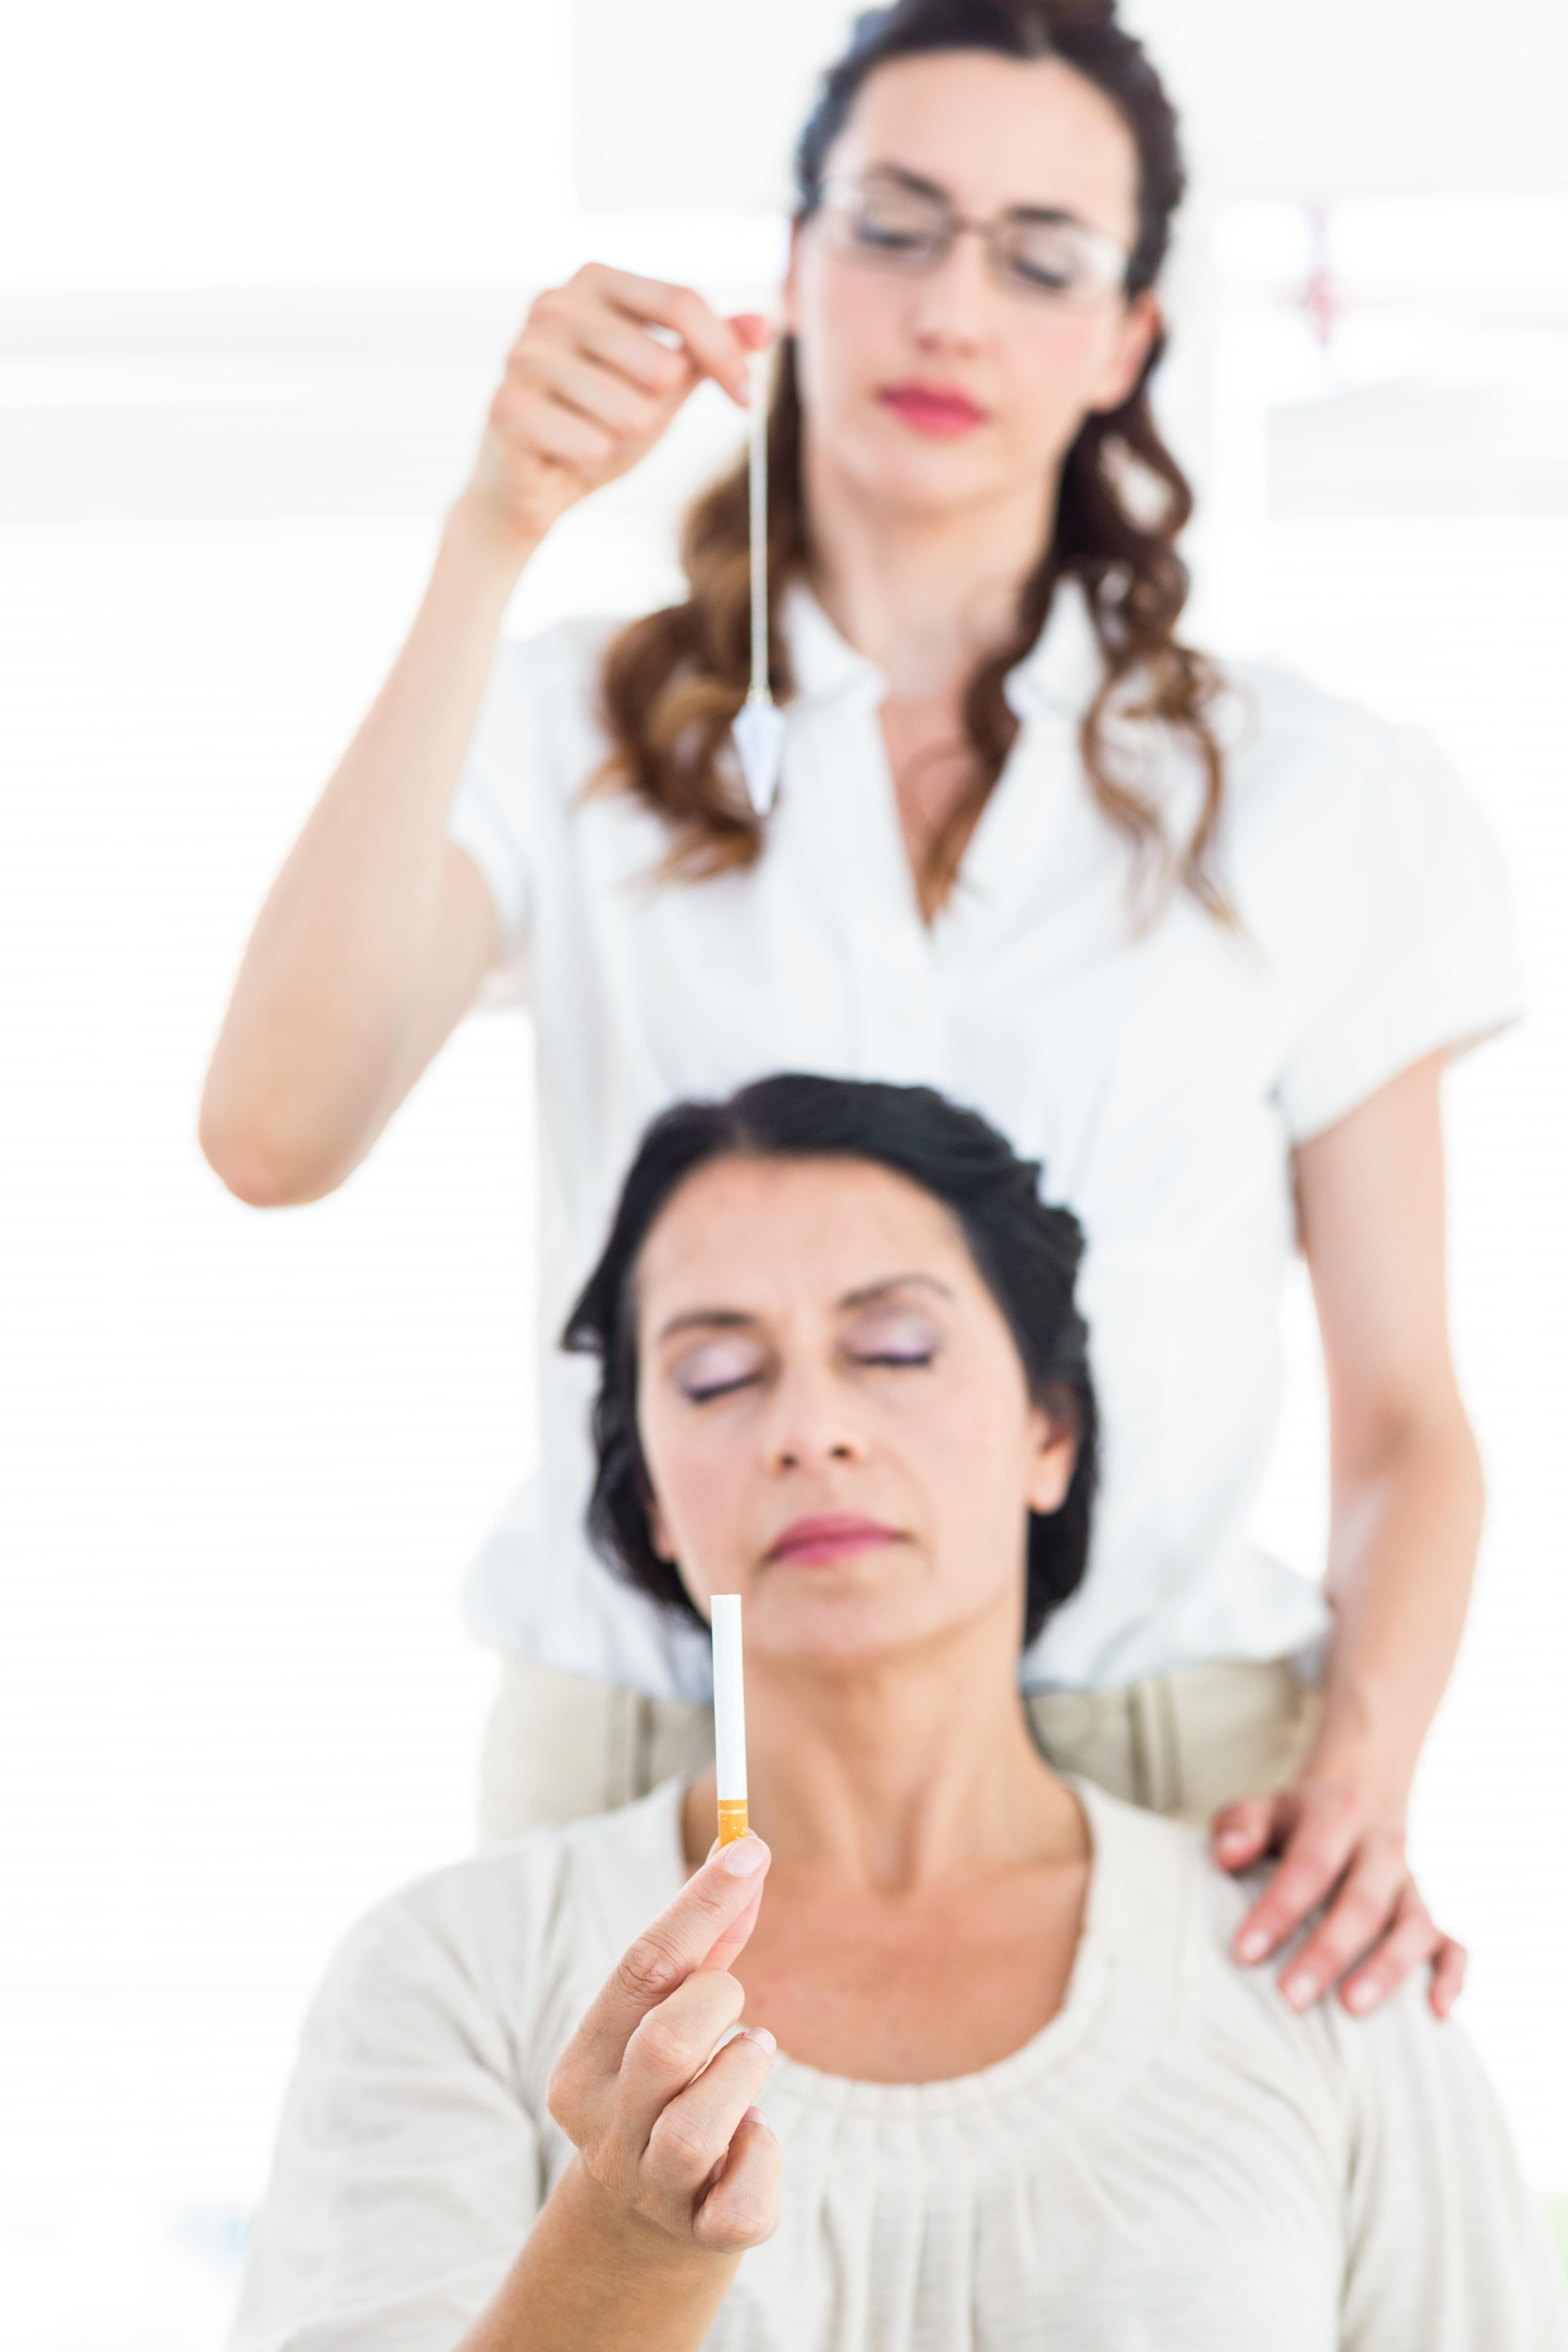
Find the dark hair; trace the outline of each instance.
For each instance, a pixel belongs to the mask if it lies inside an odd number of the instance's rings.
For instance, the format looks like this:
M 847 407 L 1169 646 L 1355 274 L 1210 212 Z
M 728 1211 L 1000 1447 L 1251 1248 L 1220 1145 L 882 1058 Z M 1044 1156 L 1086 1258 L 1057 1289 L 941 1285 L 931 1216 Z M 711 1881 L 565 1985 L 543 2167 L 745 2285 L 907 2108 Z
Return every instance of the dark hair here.
M 598 1552 L 642 1591 L 701 1623 L 676 1567 L 654 1551 L 647 1517 L 650 1486 L 637 1429 L 635 1272 L 645 1239 L 668 1201 L 697 1168 L 729 1156 L 775 1159 L 839 1157 L 878 1163 L 909 1179 L 948 1208 L 960 1224 L 978 1271 L 1007 1321 L 1035 1402 L 1074 1421 L 1078 1456 L 1068 1493 L 1056 1513 L 1029 1515 L 1025 1643 L 1032 1642 L 1049 1614 L 1075 1591 L 1085 1572 L 1098 1465 L 1098 1415 L 1088 1360 L 1088 1328 L 1074 1305 L 1073 1286 L 1084 1243 L 1076 1217 L 1041 1201 L 1039 1165 L 1019 1159 L 1005 1138 L 976 1113 L 958 1108 L 933 1089 L 808 1075 L 781 1075 L 748 1085 L 726 1100 L 678 1103 L 650 1125 L 626 1181 L 605 1251 L 573 1309 L 562 1339 L 566 1350 L 597 1356 L 602 1373 L 590 1423 L 596 1465 L 586 1523 Z
M 950 51 L 984 51 L 1016 59 L 1055 57 L 1072 68 L 1110 100 L 1136 142 L 1139 161 L 1139 230 L 1124 284 L 1131 294 L 1155 283 L 1168 250 L 1171 219 L 1185 190 L 1175 115 L 1141 43 L 1116 23 L 1113 0 L 897 0 L 897 5 L 867 11 L 857 17 L 848 49 L 823 78 L 820 95 L 798 141 L 795 160 L 797 217 L 808 217 L 820 201 L 824 166 L 872 71 L 895 58 Z
M 1082 586 L 1106 669 L 1080 727 L 1079 748 L 1093 799 L 1143 866 L 1163 856 L 1201 906 L 1226 921 L 1231 911 L 1213 862 L 1225 783 L 1220 747 L 1207 718 L 1217 683 L 1210 665 L 1175 635 L 1189 582 L 1176 542 L 1194 509 L 1191 488 L 1153 419 L 1149 385 L 1164 347 L 1162 337 L 1121 406 L 1087 416 L 1063 462 L 1055 518 L 1042 514 L 1040 558 L 1021 589 L 1012 636 L 974 668 L 963 704 L 973 779 L 927 852 L 919 883 L 927 910 L 942 904 L 957 877 L 964 847 L 1019 730 L 1005 681 L 1037 640 L 1064 578 Z M 602 708 L 613 748 L 602 779 L 635 792 L 672 827 L 669 872 L 693 879 L 752 865 L 763 851 L 763 824 L 748 808 L 729 764 L 731 726 L 749 689 L 748 483 L 743 461 L 699 499 L 687 516 L 682 550 L 688 600 L 635 621 L 611 640 L 602 668 Z M 1132 294 L 1154 283 L 1185 184 L 1174 112 L 1141 44 L 1117 23 L 1112 0 L 902 0 L 858 18 L 849 49 L 828 71 L 796 151 L 797 220 L 816 210 L 826 159 L 870 75 L 899 58 L 974 49 L 1019 59 L 1054 55 L 1104 93 L 1126 124 L 1137 148 L 1139 227 L 1126 283 Z M 792 339 L 782 342 L 769 420 L 769 585 L 775 615 L 790 582 L 806 571 L 810 551 L 801 467 L 805 427 Z M 1124 750 L 1113 750 L 1108 722 L 1118 701 L 1130 714 L 1166 728 L 1192 751 L 1204 781 L 1203 806 L 1185 841 L 1168 842 L 1158 804 Z M 794 690 L 784 638 L 775 625 L 769 656 L 773 692 L 783 701 Z

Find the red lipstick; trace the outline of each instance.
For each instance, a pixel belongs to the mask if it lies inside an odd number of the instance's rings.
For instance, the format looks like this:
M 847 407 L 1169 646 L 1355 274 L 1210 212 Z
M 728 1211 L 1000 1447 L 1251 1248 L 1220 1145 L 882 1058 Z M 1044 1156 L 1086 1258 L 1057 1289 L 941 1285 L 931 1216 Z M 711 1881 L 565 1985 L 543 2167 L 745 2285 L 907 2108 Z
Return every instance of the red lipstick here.
M 804 1517 L 788 1526 L 773 1543 L 766 1556 L 767 1563 L 810 1566 L 830 1564 L 897 1540 L 896 1531 L 879 1522 L 856 1514 L 828 1514 Z
M 914 429 L 935 437 L 956 437 L 973 430 L 986 421 L 986 411 L 956 389 L 913 381 L 886 387 L 879 394 L 879 402 Z

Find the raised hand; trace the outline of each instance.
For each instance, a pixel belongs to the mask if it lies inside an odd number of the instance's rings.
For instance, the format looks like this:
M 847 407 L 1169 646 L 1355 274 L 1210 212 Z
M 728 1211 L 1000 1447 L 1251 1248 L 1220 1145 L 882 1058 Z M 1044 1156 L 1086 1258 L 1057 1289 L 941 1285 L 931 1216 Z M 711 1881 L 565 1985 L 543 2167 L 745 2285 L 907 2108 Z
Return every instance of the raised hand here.
M 522 560 L 563 511 L 577 500 L 626 472 L 656 444 L 698 383 L 710 377 L 741 404 L 745 403 L 747 354 L 768 341 L 768 322 L 752 314 L 722 320 L 696 291 L 595 264 L 580 268 L 565 286 L 544 292 L 534 301 L 492 401 L 473 473 L 459 504 Z

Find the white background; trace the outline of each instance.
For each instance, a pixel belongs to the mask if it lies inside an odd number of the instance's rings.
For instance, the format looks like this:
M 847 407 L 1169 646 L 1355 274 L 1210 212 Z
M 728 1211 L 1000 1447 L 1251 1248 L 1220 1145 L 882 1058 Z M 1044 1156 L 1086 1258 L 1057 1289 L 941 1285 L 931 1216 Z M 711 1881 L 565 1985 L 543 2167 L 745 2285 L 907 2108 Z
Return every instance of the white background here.
M 336 1934 L 379 1891 L 470 1843 L 479 1739 L 495 1670 L 461 1628 L 460 1572 L 530 1453 L 527 1029 L 515 1015 L 468 1023 L 353 1183 L 313 1210 L 258 1216 L 222 1193 L 193 1140 L 199 1078 L 250 917 L 405 626 L 503 344 L 531 289 L 595 250 L 740 298 L 765 285 L 783 246 L 776 203 L 792 111 L 847 13 L 837 6 L 544 5 L 110 7 L 63 3 L 13 28 L 0 115 L 0 1002 L 5 1006 L 0 1658 L 0 2352 L 181 2352 L 218 2340 L 301 2006 Z M 1561 2014 L 1568 1618 L 1557 1493 L 1564 1406 L 1568 818 L 1558 708 L 1568 515 L 1552 465 L 1568 419 L 1568 215 L 1539 125 L 1562 16 L 1513 0 L 1484 55 L 1457 6 L 1407 11 L 1373 10 L 1350 80 L 1301 46 L 1270 52 L 1258 10 L 1147 5 L 1194 101 L 1202 170 L 1178 277 L 1167 416 L 1205 490 L 1194 630 L 1220 651 L 1266 655 L 1432 730 L 1462 765 L 1511 852 L 1531 971 L 1532 1020 L 1450 1080 L 1456 1337 L 1494 1494 L 1477 1617 L 1421 1788 L 1417 1853 L 1433 1900 L 1477 1950 L 1467 2018 L 1501 2083 L 1540 2189 L 1568 2194 L 1568 2037 Z M 672 591 L 670 520 L 735 432 L 719 397 L 701 399 L 646 472 L 570 520 L 523 588 L 512 627 L 577 608 L 635 610 Z M 1315 1567 L 1321 1538 L 1321 1411 L 1307 1301 L 1288 1301 L 1292 1402 L 1259 1525 L 1297 1565 Z M 1326 354 L 1300 307 L 1317 202 L 1345 310 Z M 1366 457 L 1367 392 L 1394 404 L 1399 495 Z M 1479 424 L 1454 425 L 1454 391 L 1484 394 Z M 1542 453 L 1522 487 L 1496 449 Z

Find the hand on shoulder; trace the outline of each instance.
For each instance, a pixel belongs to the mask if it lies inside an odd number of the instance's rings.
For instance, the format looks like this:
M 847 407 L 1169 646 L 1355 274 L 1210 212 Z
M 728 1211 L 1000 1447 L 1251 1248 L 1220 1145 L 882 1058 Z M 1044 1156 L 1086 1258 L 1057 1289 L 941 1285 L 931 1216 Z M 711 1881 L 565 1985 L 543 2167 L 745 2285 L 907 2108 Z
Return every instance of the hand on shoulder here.
M 1408 1866 L 1403 1822 L 1379 1811 L 1367 1793 L 1347 1781 L 1309 1775 L 1287 1790 L 1235 1803 L 1216 1814 L 1211 1828 L 1213 1855 L 1220 1868 L 1236 1874 L 1277 1857 L 1268 1884 L 1236 1931 L 1231 1952 L 1245 1966 L 1257 1966 L 1280 1951 L 1318 1914 L 1305 1942 L 1291 1955 L 1280 1985 L 1290 2006 L 1304 2011 L 1335 1988 L 1342 2007 L 1365 2015 L 1384 2001 L 1415 1969 L 1430 1966 L 1429 2002 L 1436 2018 L 1446 2018 L 1464 1984 L 1466 1948 L 1436 1927 Z

